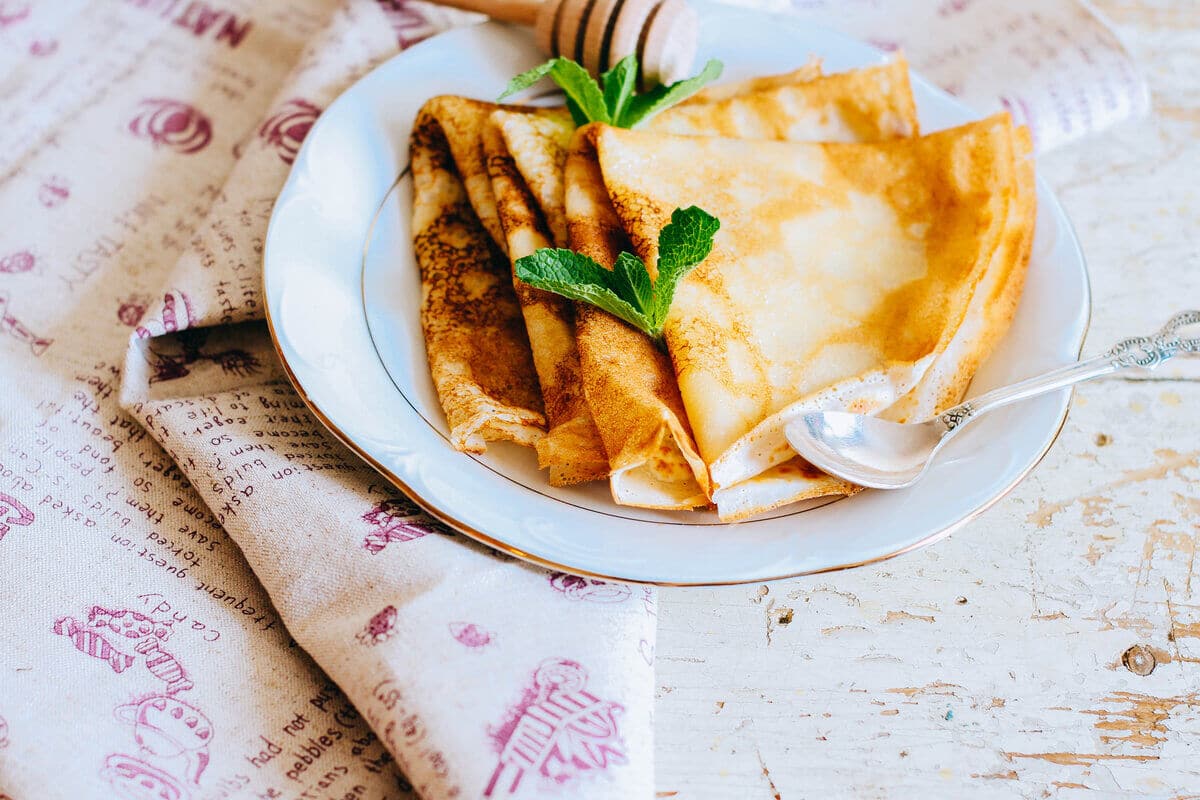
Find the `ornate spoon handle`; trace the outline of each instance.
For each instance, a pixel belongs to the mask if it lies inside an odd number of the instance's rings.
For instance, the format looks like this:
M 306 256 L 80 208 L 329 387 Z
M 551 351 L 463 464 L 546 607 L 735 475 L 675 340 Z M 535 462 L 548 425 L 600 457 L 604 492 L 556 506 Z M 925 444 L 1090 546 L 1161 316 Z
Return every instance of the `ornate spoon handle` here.
M 1062 367 L 1008 386 L 991 391 L 945 411 L 937 418 L 946 426 L 947 432 L 955 430 L 973 417 L 1020 400 L 1032 397 L 1070 385 L 1126 369 L 1137 368 L 1152 369 L 1179 354 L 1200 354 L 1200 331 L 1193 331 L 1193 336 L 1187 337 L 1180 335 L 1184 328 L 1200 325 L 1200 310 L 1182 311 L 1173 316 L 1160 331 L 1150 336 L 1135 337 L 1122 340 L 1101 356 Z

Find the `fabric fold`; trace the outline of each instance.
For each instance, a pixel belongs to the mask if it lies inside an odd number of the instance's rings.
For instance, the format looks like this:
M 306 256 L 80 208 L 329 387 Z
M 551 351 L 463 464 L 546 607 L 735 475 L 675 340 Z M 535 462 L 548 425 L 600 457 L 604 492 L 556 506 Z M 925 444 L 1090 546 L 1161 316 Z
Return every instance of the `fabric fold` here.
M 324 432 L 276 367 L 262 370 L 255 381 L 229 375 L 213 362 L 166 386 L 156 384 L 129 408 L 173 453 L 264 584 L 294 640 L 336 680 L 421 798 L 504 797 L 568 785 L 576 796 L 648 798 L 653 795 L 652 662 L 656 612 L 654 591 L 546 572 L 481 547 L 437 523 Z M 265 365 L 273 363 L 270 343 L 260 326 L 243 326 L 214 334 L 209 346 L 242 350 Z M 223 429 L 224 444 L 214 449 L 210 432 L 195 425 L 198 413 L 237 421 Z M 296 458 L 295 440 L 320 458 Z M 127 380 L 148 384 L 148 374 L 134 371 Z M 171 337 L 161 337 L 154 346 L 168 349 Z

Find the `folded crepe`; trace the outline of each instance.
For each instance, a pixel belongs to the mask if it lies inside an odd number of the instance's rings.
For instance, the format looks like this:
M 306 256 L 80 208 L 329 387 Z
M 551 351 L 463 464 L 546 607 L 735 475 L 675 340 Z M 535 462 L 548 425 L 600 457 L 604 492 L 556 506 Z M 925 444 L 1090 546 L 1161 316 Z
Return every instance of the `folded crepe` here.
M 762 142 L 629 131 L 590 125 L 577 135 L 593 148 L 599 177 L 634 251 L 648 264 L 656 262 L 658 233 L 675 208 L 698 204 L 723 222 L 712 255 L 680 283 L 665 331 L 677 381 L 699 454 L 709 471 L 712 497 L 723 520 L 739 519 L 799 500 L 853 489 L 799 461 L 783 437 L 785 424 L 812 410 L 833 408 L 911 418 L 926 416 L 959 399 L 976 367 L 1011 321 L 1032 242 L 1034 194 L 1027 138 L 1003 115 L 924 137 L 865 144 Z
M 566 246 L 567 239 L 561 175 L 567 144 L 575 126 L 564 110 L 545 117 L 503 110 L 494 112 L 483 134 L 483 148 L 511 263 L 544 247 Z M 532 348 L 532 356 L 544 402 L 548 433 L 536 442 L 540 467 L 548 469 L 551 486 L 564 486 L 603 478 L 609 475 L 609 462 L 583 393 L 578 354 L 575 343 L 575 304 L 562 296 L 526 285 L 513 274 L 512 278 Z M 516 163 L 519 157 L 527 174 L 537 177 L 527 183 Z
M 819 75 L 819 65 L 806 67 L 787 75 L 753 79 L 735 85 L 736 93 L 730 94 L 715 88 L 702 102 L 690 101 L 670 109 L 649 122 L 647 129 L 666 133 L 725 136 L 738 138 L 804 141 L 872 141 L 917 135 L 917 117 L 907 63 L 901 56 L 886 64 L 823 76 Z
M 563 181 L 564 163 L 574 125 L 565 110 L 537 115 L 500 109 L 492 114 L 483 134 L 483 147 L 505 245 L 512 263 L 542 247 L 568 247 Z M 562 297 L 527 286 L 514 276 L 515 291 L 523 310 L 547 416 L 547 434 L 536 442 L 540 466 L 549 470 L 551 485 L 560 486 L 608 477 L 612 468 L 610 454 L 590 412 L 576 339 L 576 306 Z M 726 119 L 758 119 L 773 107 L 768 91 L 811 81 L 820 75 L 819 62 L 813 61 L 798 70 L 781 75 L 753 78 L 708 89 L 685 103 L 691 109 L 713 108 L 712 120 L 724 129 L 733 124 Z M 627 447 L 618 447 L 614 489 L 619 500 L 657 507 L 682 507 L 678 501 L 663 503 L 657 497 L 645 499 L 641 490 L 631 493 L 628 484 L 634 477 L 624 477 Z M 658 426 L 656 436 L 663 446 L 637 447 L 641 463 L 657 463 L 663 459 L 645 454 L 662 450 L 675 475 L 679 450 Z M 637 355 L 616 365 L 628 383 L 637 366 L 648 375 L 669 376 L 670 371 Z M 606 417 L 607 440 L 626 445 L 631 434 L 624 426 L 627 412 L 618 408 L 616 418 Z M 867 72 L 880 78 L 854 82 L 859 84 L 903 82 L 907 73 L 889 67 Z M 690 480 L 683 508 L 709 502 L 695 480 Z M 591 325 L 610 345 L 622 332 L 610 330 L 602 321 Z M 676 391 L 669 389 L 668 408 L 682 409 Z M 792 111 L 810 112 L 802 103 L 788 99 Z M 755 95 L 743 109 L 736 100 L 742 95 Z M 642 343 L 620 342 L 640 354 Z M 684 430 L 680 422 L 667 420 L 666 427 Z M 777 108 L 776 118 L 790 119 L 789 113 Z M 680 124 L 696 125 L 694 114 Z M 692 472 L 683 464 L 683 474 Z
M 697 450 L 668 354 L 658 349 L 648 337 L 600 309 L 582 304 L 578 305 L 577 336 L 585 393 L 610 457 L 610 487 L 616 503 L 658 509 L 688 509 L 709 504 L 708 468 Z M 610 268 L 622 250 L 633 250 L 611 203 L 595 157 L 592 137 L 585 134 L 574 138 L 565 166 L 570 244 L 575 250 Z
M 612 492 L 618 504 L 679 510 L 709 504 L 711 497 L 708 469 L 697 450 L 670 360 L 641 335 L 610 315 L 588 308 L 578 312 L 577 335 L 585 394 L 610 458 Z M 651 121 L 650 130 L 701 135 L 715 132 L 747 138 L 841 139 L 874 141 L 916 135 L 918 126 L 906 63 L 900 61 L 820 78 L 814 65 L 782 77 L 759 79 L 738 86 L 750 90 L 740 95 L 711 90 L 706 104 L 689 101 Z M 590 135 L 575 139 L 566 166 L 570 245 L 608 267 L 621 249 L 632 249 L 613 210 L 596 162 Z M 821 475 L 805 463 L 788 469 L 822 481 L 822 493 L 852 492 L 852 485 Z
M 538 441 L 539 460 L 555 485 L 598 479 L 612 472 L 611 483 L 616 502 L 658 508 L 689 508 L 709 503 L 707 470 L 695 450 L 668 358 L 613 318 L 515 282 L 525 318 L 548 417 L 548 434 Z M 797 71 L 711 87 L 654 120 L 653 126 L 681 132 L 710 133 L 718 131 L 753 137 L 802 135 L 839 137 L 852 129 L 869 138 L 915 134 L 917 119 L 903 61 L 820 79 L 820 62 L 812 61 Z M 492 114 L 484 139 L 484 147 L 511 262 L 544 246 L 567 246 L 587 251 L 601 238 L 578 235 L 568 239 L 563 180 L 567 145 L 574 128 L 567 114 L 544 115 L 499 111 Z M 601 210 L 576 214 L 578 230 L 594 229 Z M 592 254 L 607 265 L 616 253 L 599 249 Z M 594 198 L 607 205 L 602 185 Z M 599 426 L 590 409 L 598 407 Z
M 708 86 L 675 106 L 675 110 L 691 105 L 706 104 L 753 92 L 764 91 L 817 79 L 822 76 L 822 65 L 820 60 L 813 55 L 806 64 L 793 71 L 773 75 L 757 76 L 735 81 L 726 81 Z
M 412 221 L 415 254 L 422 278 L 421 317 L 431 374 L 449 426 L 451 444 L 461 451 L 482 453 L 488 440 L 506 440 L 533 446 L 542 435 L 545 424 L 542 400 L 521 309 L 513 289 L 505 242 L 481 145 L 484 122 L 500 106 L 454 97 L 437 97 L 425 104 L 415 122 L 410 148 L 414 195 Z

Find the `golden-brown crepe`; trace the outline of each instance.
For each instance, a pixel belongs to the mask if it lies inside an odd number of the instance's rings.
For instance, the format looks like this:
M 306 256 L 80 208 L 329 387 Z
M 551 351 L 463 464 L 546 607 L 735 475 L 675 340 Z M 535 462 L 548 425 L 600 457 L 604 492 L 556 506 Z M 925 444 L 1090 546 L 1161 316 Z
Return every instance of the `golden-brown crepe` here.
M 958 333 L 934 361 L 919 384 L 880 416 L 900 422 L 923 421 L 960 402 L 980 364 L 988 356 L 1005 333 L 1017 307 L 1023 288 L 1035 230 L 1036 206 L 1035 164 L 1032 156 L 1033 144 L 1029 129 L 1023 126 L 1016 129 L 1016 152 L 1018 175 L 1016 204 L 1006 235 L 993 259 L 993 264 L 975 292 Z
M 665 332 L 687 414 L 713 485 L 712 496 L 723 519 L 741 518 L 782 504 L 848 488 L 797 463 L 782 431 L 787 422 L 812 409 L 838 408 L 870 413 L 886 410 L 922 384 L 935 366 L 924 400 L 911 402 L 914 409 L 958 397 L 978 361 L 1010 321 L 1032 238 L 1032 173 L 1023 158 L 1028 143 L 1005 114 L 922 138 L 867 144 L 805 144 L 675 136 L 590 126 L 579 134 L 592 140 L 604 185 L 636 252 L 648 265 L 656 261 L 657 235 L 675 208 L 697 204 L 722 221 L 712 255 L 679 284 Z
M 591 310 L 579 315 L 577 330 L 585 392 L 614 469 L 610 484 L 617 503 L 658 508 L 689 508 L 709 503 L 710 496 L 709 473 L 696 449 L 669 359 L 640 334 L 609 315 Z M 916 135 L 918 125 L 906 66 L 900 62 L 820 78 L 815 65 L 780 78 L 758 79 L 743 96 L 713 92 L 707 105 L 691 101 L 668 111 L 651 122 L 650 129 L 699 134 L 718 130 L 753 138 L 787 135 L 802 139 L 869 137 L 873 140 Z M 631 248 L 611 207 L 597 169 L 590 140 L 587 136 L 575 139 L 567 165 L 571 248 L 588 253 L 607 266 L 620 250 Z M 854 488 L 843 481 L 822 477 L 821 493 L 850 492 Z M 808 474 L 808 464 L 795 467 Z
M 1032 240 L 1035 203 L 1029 134 L 996 117 L 974 130 L 874 148 L 808 146 L 785 155 L 779 144 L 731 165 L 758 147 L 707 138 L 684 145 L 666 133 L 767 139 L 875 141 L 916 136 L 916 114 L 904 62 L 821 78 L 816 62 L 792 73 L 711 88 L 651 121 L 647 135 L 590 125 L 572 139 L 573 125 L 564 111 L 523 109 L 449 97 L 435 98 L 424 107 L 413 136 L 414 230 L 424 289 L 422 316 L 433 375 L 457 448 L 479 452 L 490 438 L 534 444 L 555 486 L 611 475 L 612 494 L 619 503 L 676 510 L 715 502 L 723 519 L 739 519 L 794 500 L 857 490 L 796 458 L 781 435 L 785 422 L 814 407 L 844 407 L 902 420 L 925 418 L 960 399 L 975 370 L 1006 329 L 1019 299 Z M 667 329 L 673 360 L 642 335 L 600 310 L 533 289 L 512 278 L 510 263 L 540 247 L 568 245 L 607 265 L 625 248 L 653 264 L 658 233 L 676 197 L 702 190 L 692 201 L 723 219 L 744 217 L 718 236 L 718 250 L 681 286 Z M 782 308 L 815 310 L 818 320 L 796 325 L 777 303 L 747 301 L 766 296 L 804 298 L 805 291 L 821 297 Z M 766 265 L 794 282 L 792 286 L 754 292 Z M 778 216 L 775 234 L 758 237 L 744 218 Z M 947 249 L 974 259 L 936 256 L 949 241 L 974 243 Z M 771 156 L 786 167 L 785 187 L 776 186 Z M 784 355 L 780 343 L 798 343 L 800 355 Z M 803 241 L 817 254 L 787 255 Z M 721 252 L 724 239 L 748 258 Z M 978 215 L 972 235 L 966 234 L 970 213 Z M 683 397 L 700 434 L 694 437 Z M 918 249 L 927 258 L 917 278 Z
M 539 117 L 516 112 L 495 111 L 483 135 L 483 147 L 511 262 L 545 247 L 566 246 L 565 215 L 561 208 L 561 176 L 566 140 L 574 128 L 564 111 L 553 117 Z M 551 486 L 561 486 L 601 479 L 609 475 L 609 463 L 583 394 L 578 354 L 575 343 L 575 304 L 567 298 L 529 286 L 512 276 L 526 325 L 546 412 L 549 432 L 536 443 L 540 467 L 549 469 Z M 542 205 L 535 199 L 513 160 L 519 154 L 534 174 L 547 176 L 536 184 L 542 192 Z M 511 153 L 505 138 L 506 124 L 510 133 Z M 555 175 L 559 185 L 553 186 Z
M 907 63 L 902 57 L 885 64 L 826 76 L 813 75 L 811 66 L 785 76 L 779 76 L 743 83 L 750 90 L 731 95 L 715 94 L 710 102 L 688 102 L 675 107 L 652 119 L 646 129 L 666 133 L 708 135 L 753 139 L 773 139 L 797 141 L 877 141 L 916 135 L 918 123 Z
M 809 62 L 797 69 L 786 73 L 763 76 L 757 76 L 735 81 L 725 81 L 705 88 L 673 107 L 677 109 L 691 105 L 705 104 L 727 99 L 739 95 L 773 89 L 780 87 L 813 80 L 821 77 L 822 68 L 820 59 L 810 56 Z
M 557 486 L 599 479 L 614 471 L 613 490 L 620 503 L 676 508 L 706 504 L 704 470 L 687 439 L 685 418 L 668 362 L 662 354 L 649 355 L 644 342 L 635 338 L 619 323 L 592 315 L 582 323 L 584 339 L 596 340 L 589 352 L 604 354 L 604 361 L 590 361 L 591 395 L 606 407 L 603 443 L 586 401 L 579 353 L 576 347 L 576 305 L 559 296 L 529 287 L 514 279 L 525 317 L 548 420 L 548 434 L 537 443 L 540 465 L 550 470 L 550 484 Z M 820 77 L 820 62 L 813 61 L 796 71 L 712 87 L 684 104 L 693 110 L 672 109 L 658 119 L 668 121 L 680 114 L 676 128 L 695 128 L 701 133 L 744 125 L 744 136 L 774 136 L 767 120 L 780 127 L 837 127 L 844 105 L 857 119 L 865 116 L 858 106 L 882 108 L 877 121 L 907 135 L 915 130 L 915 115 L 904 66 L 882 66 L 835 78 L 831 87 L 819 80 L 796 96 L 792 89 Z M 562 165 L 574 126 L 565 110 L 543 116 L 504 110 L 492 113 L 482 141 L 511 262 L 544 247 L 567 245 Z M 861 92 L 864 98 L 848 104 L 843 96 L 850 91 Z M 644 405 L 654 394 L 663 395 L 652 407 Z
M 645 335 L 598 308 L 578 304 L 577 335 L 585 393 L 611 461 L 610 487 L 615 501 L 621 504 L 663 509 L 687 509 L 709 504 L 708 470 L 696 448 L 669 357 Z M 592 136 L 576 135 L 565 165 L 570 247 L 609 268 L 621 250 L 633 250 L 610 201 L 592 148 Z
M 442 97 L 429 100 L 415 121 L 410 150 L 414 194 L 412 222 L 415 255 L 422 275 L 421 317 L 432 378 L 449 425 L 451 443 L 461 451 L 484 452 L 486 441 L 505 439 L 532 446 L 543 434 L 542 402 L 521 310 L 514 294 L 509 263 L 480 143 L 484 120 L 499 106 L 460 98 Z

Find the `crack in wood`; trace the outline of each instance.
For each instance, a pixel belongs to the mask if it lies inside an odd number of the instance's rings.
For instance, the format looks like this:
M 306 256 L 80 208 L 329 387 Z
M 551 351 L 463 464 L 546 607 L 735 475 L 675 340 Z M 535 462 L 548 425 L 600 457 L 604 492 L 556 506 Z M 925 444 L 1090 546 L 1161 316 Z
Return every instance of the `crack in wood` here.
M 772 793 L 773 800 L 782 800 L 781 794 L 776 785 L 762 756 L 760 749 L 756 747 L 755 751 L 760 767 L 762 776 L 765 778 Z
M 1054 764 L 1068 766 L 1091 766 L 1101 761 L 1127 761 L 1142 762 L 1155 761 L 1159 760 L 1159 755 L 1139 755 L 1059 752 L 1035 753 L 1005 752 L 1001 753 L 1008 759 L 1030 759 L 1043 760 Z
M 957 684 L 936 681 L 921 687 L 906 687 L 890 688 L 885 691 L 891 693 L 902 694 L 909 698 L 926 695 L 951 696 L 958 697 L 957 691 L 965 691 L 965 687 Z
M 1019 776 L 1015 770 L 1009 770 L 1005 772 L 989 773 L 985 774 L 975 773 L 971 774 L 971 777 L 977 779 L 1000 780 L 1017 780 Z
M 885 624 L 910 620 L 931 623 L 935 623 L 935 617 L 931 615 L 916 615 L 906 611 L 888 611 L 882 621 Z

